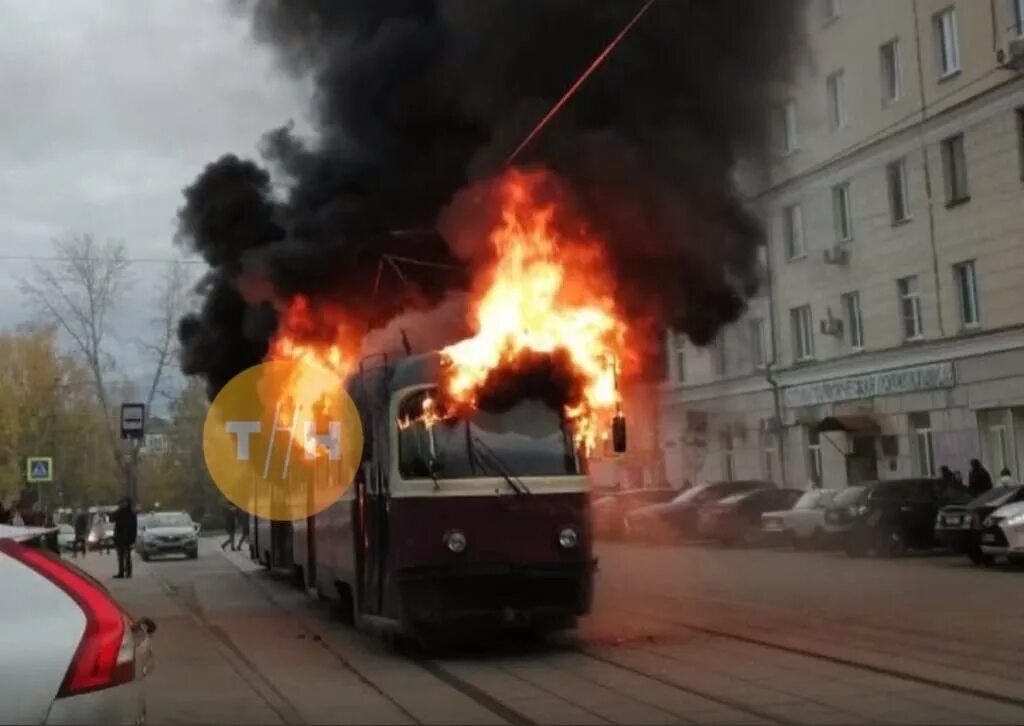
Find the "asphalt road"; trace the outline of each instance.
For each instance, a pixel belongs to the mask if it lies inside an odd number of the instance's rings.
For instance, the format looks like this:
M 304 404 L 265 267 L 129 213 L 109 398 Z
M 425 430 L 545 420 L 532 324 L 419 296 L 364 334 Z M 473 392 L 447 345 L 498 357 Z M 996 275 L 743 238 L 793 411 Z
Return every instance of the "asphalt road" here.
M 958 558 L 923 556 L 887 561 L 850 559 L 841 554 L 702 547 L 654 548 L 602 545 L 595 614 L 577 632 L 538 643 L 503 642 L 458 657 L 434 658 L 393 652 L 383 641 L 333 622 L 328 608 L 256 568 L 239 554 L 222 554 L 214 541 L 203 540 L 199 560 L 136 562 L 136 577 L 129 581 L 109 580 L 111 589 L 132 613 L 155 618 L 156 667 L 147 683 L 149 723 L 473 723 L 571 724 L 588 723 L 1024 723 L 1024 615 L 1020 609 L 1024 570 L 974 568 Z M 90 554 L 85 567 L 108 580 L 115 566 L 112 556 Z

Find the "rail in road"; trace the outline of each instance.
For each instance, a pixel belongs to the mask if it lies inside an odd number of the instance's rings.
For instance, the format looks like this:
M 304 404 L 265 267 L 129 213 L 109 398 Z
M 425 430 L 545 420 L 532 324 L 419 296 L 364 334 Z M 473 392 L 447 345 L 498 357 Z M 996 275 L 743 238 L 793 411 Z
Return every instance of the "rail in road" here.
M 823 653 L 753 639 L 741 632 L 731 632 L 687 622 L 667 602 L 631 611 L 627 616 L 654 634 L 614 643 L 586 631 L 542 644 L 503 644 L 495 650 L 442 658 L 413 653 L 396 654 L 377 639 L 332 622 L 326 607 L 280 580 L 254 568 L 237 554 L 225 555 L 234 566 L 208 575 L 192 576 L 195 563 L 157 563 L 149 568 L 164 590 L 209 635 L 231 667 L 281 723 L 310 723 L 322 721 L 280 676 L 290 663 L 275 667 L 278 656 L 256 652 L 228 611 L 216 612 L 204 590 L 206 580 L 234 588 L 232 598 L 258 600 L 265 621 L 329 657 L 341 673 L 362 685 L 358 699 L 374 703 L 353 703 L 351 712 L 333 712 L 333 721 L 396 723 L 501 723 L 524 724 L 585 723 L 1023 723 L 1024 702 L 966 689 L 955 683 L 936 682 Z M 198 562 L 222 559 L 207 545 Z M 151 711 L 151 722 L 160 723 L 160 713 Z M 295 661 L 295 672 L 302 672 L 304 661 Z

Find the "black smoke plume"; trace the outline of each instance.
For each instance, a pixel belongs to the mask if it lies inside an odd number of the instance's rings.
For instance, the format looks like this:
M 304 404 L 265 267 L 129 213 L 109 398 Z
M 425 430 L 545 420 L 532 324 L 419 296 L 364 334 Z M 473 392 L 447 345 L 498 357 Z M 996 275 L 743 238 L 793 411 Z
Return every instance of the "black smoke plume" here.
M 288 125 L 267 134 L 262 147 L 264 164 L 287 184 L 288 193 L 276 199 L 264 168 L 229 156 L 211 164 L 185 192 L 186 204 L 179 214 L 181 239 L 203 254 L 213 268 L 206 306 L 180 326 L 186 372 L 205 374 L 214 392 L 230 372 L 259 361 L 273 327 L 266 304 L 299 293 L 336 302 L 375 329 L 402 309 L 428 307 L 466 283 L 467 274 L 449 269 L 453 261 L 472 268 L 474 254 L 454 256 L 434 230 L 439 214 L 462 188 L 501 172 L 506 157 L 641 6 L 640 0 L 262 0 L 241 6 L 252 15 L 254 38 L 273 47 L 289 73 L 313 77 L 315 139 L 300 139 Z M 733 177 L 738 159 L 758 159 L 768 145 L 770 111 L 800 49 L 800 0 L 656 0 L 629 34 L 515 162 L 552 170 L 572 190 L 587 219 L 607 242 L 623 309 L 633 318 L 686 332 L 698 345 L 709 341 L 721 326 L 737 318 L 756 286 L 756 246 L 763 242 L 764 230 L 739 199 Z M 393 257 L 408 257 L 445 266 L 394 266 Z

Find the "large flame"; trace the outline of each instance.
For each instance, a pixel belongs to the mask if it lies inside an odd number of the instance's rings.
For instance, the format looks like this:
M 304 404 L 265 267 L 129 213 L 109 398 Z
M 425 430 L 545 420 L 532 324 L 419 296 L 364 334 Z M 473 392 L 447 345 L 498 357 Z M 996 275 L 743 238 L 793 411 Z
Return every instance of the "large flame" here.
M 473 297 L 471 322 L 476 335 L 443 349 L 442 358 L 447 367 L 443 395 L 459 404 L 474 407 L 491 375 L 517 370 L 524 359 L 542 354 L 568 361 L 571 376 L 579 382 L 579 395 L 565 403 L 565 414 L 574 426 L 577 443 L 591 451 L 621 405 L 617 376 L 626 346 L 627 327 L 616 309 L 613 285 L 599 241 L 579 222 L 568 218 L 555 199 L 548 198 L 544 172 L 510 171 L 498 184 L 501 212 L 499 225 L 489 234 L 495 261 Z

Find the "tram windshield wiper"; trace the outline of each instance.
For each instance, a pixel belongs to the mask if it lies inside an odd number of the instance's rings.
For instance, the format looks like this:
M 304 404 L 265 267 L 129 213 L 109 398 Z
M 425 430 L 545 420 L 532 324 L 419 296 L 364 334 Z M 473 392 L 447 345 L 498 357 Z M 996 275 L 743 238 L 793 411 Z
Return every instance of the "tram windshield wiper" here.
M 498 455 L 477 436 L 472 436 L 471 454 L 480 462 L 497 471 L 504 479 L 511 489 L 518 495 L 527 495 L 532 493 L 528 487 L 517 477 L 513 475 Z M 480 451 L 475 450 L 478 446 Z

